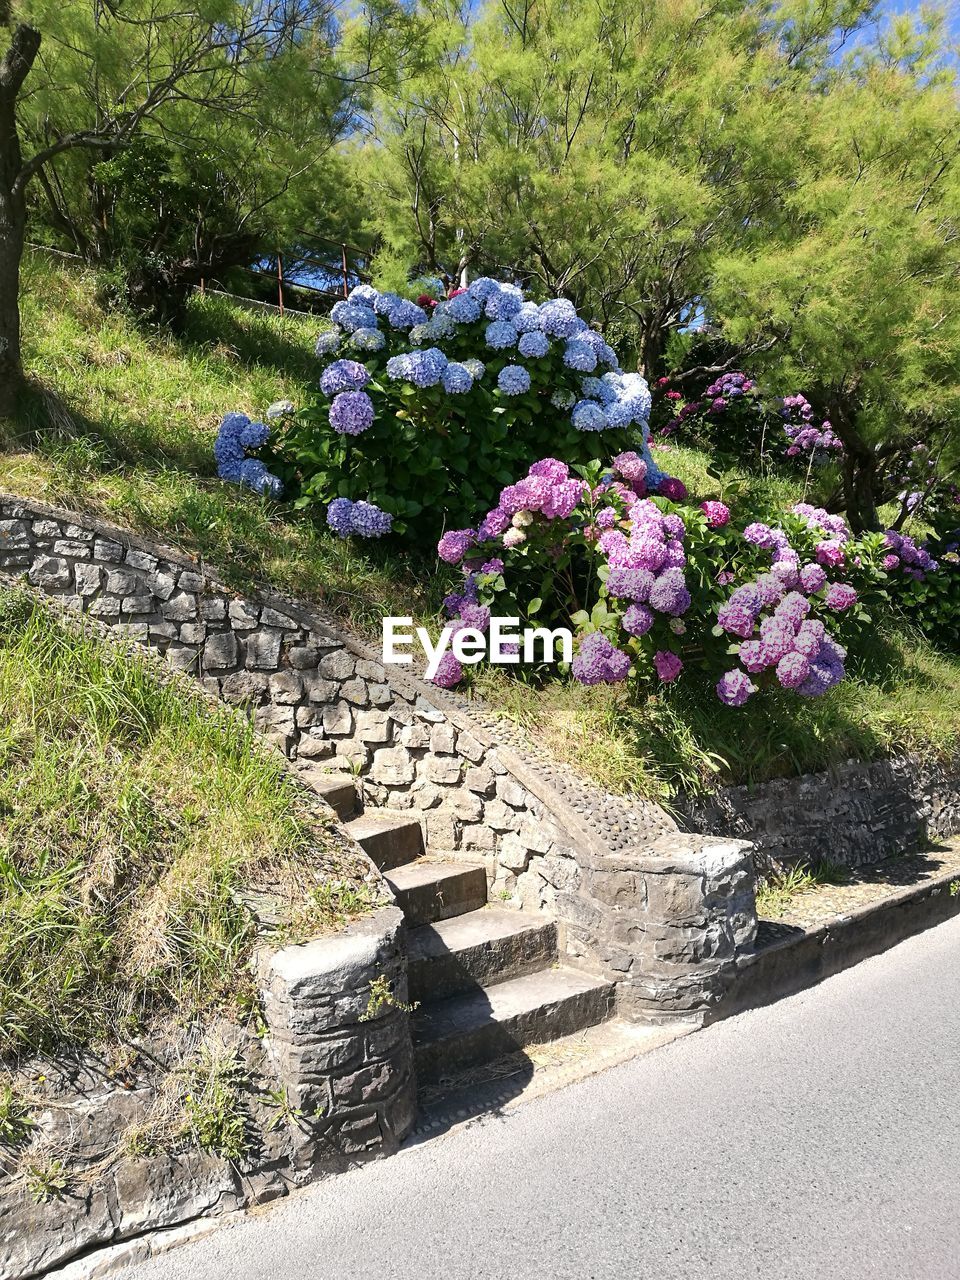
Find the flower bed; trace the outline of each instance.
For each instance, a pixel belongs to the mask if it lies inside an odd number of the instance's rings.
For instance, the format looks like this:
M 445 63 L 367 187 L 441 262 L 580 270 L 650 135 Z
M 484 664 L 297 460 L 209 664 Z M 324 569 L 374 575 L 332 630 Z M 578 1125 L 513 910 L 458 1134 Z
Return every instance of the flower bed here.
M 634 447 L 645 457 L 650 483 L 658 473 L 647 448 L 650 393 L 641 375 L 621 372 L 615 352 L 565 298 L 536 304 L 515 286 L 481 278 L 447 298 L 424 296 L 416 303 L 362 284 L 331 310 L 334 327 L 321 335 L 316 348 L 322 363 L 317 400 L 297 414 L 278 413 L 272 428 L 234 413 L 226 416 L 215 448 L 220 476 L 267 496 L 283 494 L 299 508 L 326 507 L 329 526 L 341 536 L 435 536 L 447 522 L 468 519 L 478 506 L 489 506 L 513 475 L 548 452 L 573 466 Z
M 801 502 L 775 522 L 736 523 L 724 502 L 690 502 L 681 482 L 657 474 L 654 492 L 648 492 L 648 465 L 636 453 L 626 452 L 605 469 L 596 464 L 578 479 L 562 461 L 550 458 L 535 463 L 520 482 L 506 487 L 478 527 L 447 532 L 437 545 L 441 560 L 463 567 L 463 588 L 445 599 L 455 634 L 467 630 L 474 640 L 487 630 L 492 612 L 552 626 L 569 623 L 576 631 L 577 650 L 569 671 L 582 684 L 617 683 L 628 679 L 673 682 L 688 664 L 714 673 L 717 698 L 729 706 L 739 707 L 764 686 L 776 684 L 807 698 L 823 695 L 845 676 L 843 641 L 871 623 L 868 607 L 936 569 L 938 563 L 908 537 L 893 533 L 853 537 L 843 518 Z M 464 677 L 463 663 L 449 651 L 434 678 L 439 684 L 454 685 Z

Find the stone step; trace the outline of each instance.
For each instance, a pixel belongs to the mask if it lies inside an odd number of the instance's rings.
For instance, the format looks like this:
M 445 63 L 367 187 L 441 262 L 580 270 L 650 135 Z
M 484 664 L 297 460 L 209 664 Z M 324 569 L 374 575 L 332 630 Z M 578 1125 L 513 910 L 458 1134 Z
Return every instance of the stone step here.
M 548 966 L 557 956 L 556 924 L 549 919 L 506 908 L 489 906 L 482 909 L 414 929 L 410 932 L 408 946 L 408 967 L 411 999 L 422 1002 L 441 999 L 520 976 Z
M 551 1041 L 606 1020 L 614 1013 L 614 989 L 611 983 L 569 967 L 545 969 L 463 995 L 420 1007 L 413 1017 L 417 1081 L 427 1083 L 466 1067 L 486 1062 L 536 1043 Z
M 355 781 L 351 776 L 340 773 L 332 773 L 316 768 L 307 767 L 297 770 L 301 781 L 332 807 L 341 819 L 347 819 L 356 811 L 358 801 Z
M 411 862 L 423 855 L 424 851 L 422 829 L 419 819 L 407 814 L 367 807 L 361 815 L 352 819 L 344 825 L 382 871 L 390 870 Z
M 422 860 L 388 870 L 385 875 L 411 928 L 471 912 L 483 906 L 486 901 L 487 885 L 485 868 L 481 865 L 473 865 L 463 862 Z

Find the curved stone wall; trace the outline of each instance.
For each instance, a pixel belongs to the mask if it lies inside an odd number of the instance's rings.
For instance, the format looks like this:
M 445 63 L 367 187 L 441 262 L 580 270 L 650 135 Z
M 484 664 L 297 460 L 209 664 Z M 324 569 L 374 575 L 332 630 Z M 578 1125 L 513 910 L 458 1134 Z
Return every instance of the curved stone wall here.
M 756 924 L 749 850 L 738 840 L 682 835 L 671 818 L 655 804 L 609 796 L 544 759 L 520 735 L 477 704 L 429 685 L 402 667 L 384 667 L 379 656 L 330 615 L 270 592 L 251 590 L 240 597 L 211 572 L 177 551 L 147 543 L 100 521 L 0 495 L 0 573 L 25 576 L 35 587 L 161 653 L 174 668 L 197 675 L 209 692 L 250 712 L 258 728 L 309 778 L 312 770 L 345 767 L 357 774 L 369 802 L 419 812 L 430 849 L 484 860 L 493 895 L 508 896 L 525 909 L 547 912 L 558 921 L 566 956 L 617 981 L 621 1010 L 650 1020 L 705 1016 L 716 1006 L 734 973 L 736 956 L 752 946 Z

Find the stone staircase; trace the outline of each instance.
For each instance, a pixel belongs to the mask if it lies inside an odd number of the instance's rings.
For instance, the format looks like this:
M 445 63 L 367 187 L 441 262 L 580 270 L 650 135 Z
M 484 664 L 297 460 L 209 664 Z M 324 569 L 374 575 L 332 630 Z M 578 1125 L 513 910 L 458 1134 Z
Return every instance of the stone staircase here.
M 418 1083 L 426 1086 L 532 1045 L 554 1040 L 607 1020 L 614 1012 L 614 985 L 559 961 L 556 924 L 546 917 L 488 903 L 485 865 L 425 849 L 420 820 L 406 813 L 360 806 L 353 779 L 311 768 L 304 771 L 304 781 L 334 808 L 346 827 L 383 873 L 408 921 L 409 999 L 417 1005 L 412 1017 Z

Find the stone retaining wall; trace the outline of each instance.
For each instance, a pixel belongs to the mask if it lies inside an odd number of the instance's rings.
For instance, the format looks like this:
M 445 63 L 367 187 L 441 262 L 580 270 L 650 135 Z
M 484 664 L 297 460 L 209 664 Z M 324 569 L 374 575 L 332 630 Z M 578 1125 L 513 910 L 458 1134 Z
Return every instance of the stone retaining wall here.
M 258 728 L 307 774 L 318 768 L 348 768 L 358 775 L 367 802 L 419 812 L 430 851 L 483 860 L 492 894 L 555 917 L 568 958 L 617 980 L 626 996 L 624 1008 L 652 1019 L 706 1016 L 721 997 L 733 973 L 736 955 L 751 946 L 756 923 L 742 842 L 687 837 L 658 805 L 609 796 L 554 765 L 481 706 L 425 683 L 407 668 L 385 665 L 337 619 L 275 594 L 252 590 L 239 597 L 211 573 L 176 551 L 155 546 L 98 521 L 0 495 L 0 573 L 25 575 L 35 587 L 161 653 L 176 669 L 197 675 L 209 692 L 250 712 Z M 672 876 L 685 886 L 682 893 L 660 892 Z
M 878 861 L 914 848 L 929 839 L 943 838 L 960 833 L 960 762 L 945 763 L 902 756 L 869 764 L 850 762 L 834 770 L 747 787 L 728 788 L 712 796 L 687 802 L 682 811 L 685 824 L 693 831 L 730 834 L 752 841 L 758 871 L 767 874 L 793 866 L 827 860 L 852 866 Z

